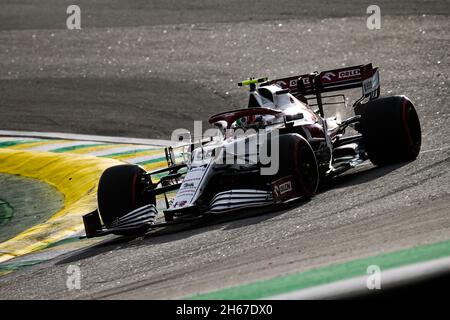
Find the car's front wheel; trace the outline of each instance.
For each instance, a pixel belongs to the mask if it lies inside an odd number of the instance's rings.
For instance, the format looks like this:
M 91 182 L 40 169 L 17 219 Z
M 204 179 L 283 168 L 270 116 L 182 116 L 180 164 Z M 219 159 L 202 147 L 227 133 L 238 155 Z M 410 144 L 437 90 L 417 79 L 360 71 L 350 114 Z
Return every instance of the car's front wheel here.
M 154 196 L 149 199 L 145 199 L 142 194 L 142 188 L 140 185 L 141 178 L 146 171 L 137 165 L 124 164 L 111 167 L 105 170 L 100 178 L 97 193 L 98 207 L 101 218 L 106 227 L 113 227 L 117 219 L 134 210 L 146 204 L 152 203 L 156 203 Z

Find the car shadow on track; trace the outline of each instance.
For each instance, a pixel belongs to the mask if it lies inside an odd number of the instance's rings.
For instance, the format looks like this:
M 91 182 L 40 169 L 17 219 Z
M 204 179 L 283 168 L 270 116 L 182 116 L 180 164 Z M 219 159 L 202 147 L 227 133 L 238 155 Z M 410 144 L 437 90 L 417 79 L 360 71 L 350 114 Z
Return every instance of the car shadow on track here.
M 386 175 L 408 164 L 408 162 L 396 164 L 383 166 L 380 167 L 371 165 L 367 167 L 359 168 L 358 167 L 332 179 L 328 184 L 320 189 L 320 192 L 326 192 L 327 190 L 339 187 L 345 187 L 354 186 L 365 183 L 373 181 Z
M 56 265 L 71 263 L 96 256 L 104 253 L 125 247 L 130 248 L 144 246 L 153 246 L 190 237 L 194 235 L 220 229 L 236 229 L 251 225 L 258 224 L 283 214 L 293 209 L 301 206 L 310 200 L 300 200 L 291 204 L 277 207 L 259 208 L 251 210 L 244 210 L 240 212 L 219 214 L 208 216 L 204 218 L 182 224 L 165 227 L 161 229 L 151 231 L 143 235 L 135 236 L 110 236 L 103 241 L 87 248 L 85 248 L 63 255 Z M 408 163 L 399 164 L 380 167 L 372 166 L 355 170 L 344 175 L 332 179 L 327 185 L 320 188 L 319 193 L 323 193 L 333 188 L 340 187 L 354 186 L 375 180 L 398 169 Z
M 107 252 L 126 247 L 128 248 L 146 246 L 151 246 L 179 240 L 190 237 L 194 235 L 220 229 L 233 229 L 259 223 L 272 218 L 300 205 L 300 203 L 296 203 L 288 206 L 281 207 L 276 210 L 269 208 L 262 210 L 255 210 L 251 212 L 238 212 L 220 216 L 209 216 L 193 222 L 165 227 L 159 230 L 151 231 L 143 235 L 133 236 L 111 236 L 103 241 L 92 246 L 74 251 L 61 256 L 61 259 L 55 263 L 57 265 L 66 264 L 93 257 Z

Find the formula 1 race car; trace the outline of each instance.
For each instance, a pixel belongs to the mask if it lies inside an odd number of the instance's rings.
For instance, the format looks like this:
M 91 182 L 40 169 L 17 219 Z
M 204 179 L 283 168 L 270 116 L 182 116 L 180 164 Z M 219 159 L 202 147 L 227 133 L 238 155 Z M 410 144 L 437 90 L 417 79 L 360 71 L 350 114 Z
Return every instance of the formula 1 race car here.
M 167 168 L 149 172 L 138 166 L 125 164 L 111 167 L 104 171 L 100 179 L 98 189 L 98 210 L 83 216 L 87 238 L 111 233 L 122 235 L 143 233 L 152 228 L 226 212 L 284 204 L 313 197 L 319 185 L 367 160 L 378 166 L 417 159 L 421 145 L 421 129 L 419 119 L 412 102 L 405 96 L 380 97 L 379 70 L 368 64 L 272 80 L 266 78 L 252 79 L 241 82 L 238 86 L 250 86 L 248 108 L 224 112 L 213 116 L 208 120 L 217 129 L 217 135 L 188 145 L 186 161 L 177 162 L 172 148 L 166 148 Z M 362 94 L 353 104 L 352 116 L 344 120 L 325 116 L 324 109 L 327 105 L 340 104 L 346 105 L 346 97 L 342 94 L 329 93 L 362 87 Z M 157 219 L 156 198 L 164 195 L 165 202 L 164 219 Z M 169 201 L 166 194 L 176 192 L 175 197 Z M 355 134 L 348 134 L 347 129 Z

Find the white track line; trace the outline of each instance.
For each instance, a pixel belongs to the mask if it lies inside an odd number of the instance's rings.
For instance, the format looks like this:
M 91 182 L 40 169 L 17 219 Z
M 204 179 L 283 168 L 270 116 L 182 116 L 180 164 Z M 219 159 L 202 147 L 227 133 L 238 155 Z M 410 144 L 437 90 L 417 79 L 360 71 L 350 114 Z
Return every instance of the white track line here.
M 159 153 L 161 154 L 152 155 L 140 156 L 126 159 L 122 160 L 125 161 L 129 163 L 135 164 L 144 162 L 156 159 L 163 157 L 165 157 L 165 154 L 163 154 Z
M 169 140 L 152 139 L 132 138 L 122 137 L 100 136 L 95 135 L 73 134 L 68 133 L 48 132 L 17 131 L 0 130 L 0 136 L 22 137 L 39 138 L 61 139 L 70 140 L 89 141 L 106 142 L 113 143 L 132 144 L 136 144 L 167 147 L 170 146 L 178 146 L 180 143 Z
M 50 151 L 55 150 L 61 148 L 73 147 L 81 145 L 94 145 L 98 144 L 98 142 L 88 141 L 67 141 L 67 142 L 48 144 L 32 147 L 27 150 L 38 151 Z
M 304 289 L 288 293 L 273 296 L 265 298 L 271 300 L 298 300 L 331 299 L 335 299 L 366 294 L 377 289 L 371 290 L 367 288 L 367 284 L 368 275 L 353 278 L 332 283 Z M 388 289 L 414 282 L 428 279 L 434 276 L 438 276 L 442 274 L 450 272 L 450 257 L 447 257 L 386 270 L 381 270 L 381 290 Z
M 105 149 L 94 151 L 89 153 L 89 155 L 96 156 L 105 156 L 112 155 L 118 153 L 128 152 L 135 151 L 137 152 L 143 150 L 149 149 L 149 146 L 131 146 L 113 147 Z
M 33 138 L 17 137 L 0 137 L 0 142 L 17 141 L 17 140 L 26 141 L 34 141 L 39 139 Z

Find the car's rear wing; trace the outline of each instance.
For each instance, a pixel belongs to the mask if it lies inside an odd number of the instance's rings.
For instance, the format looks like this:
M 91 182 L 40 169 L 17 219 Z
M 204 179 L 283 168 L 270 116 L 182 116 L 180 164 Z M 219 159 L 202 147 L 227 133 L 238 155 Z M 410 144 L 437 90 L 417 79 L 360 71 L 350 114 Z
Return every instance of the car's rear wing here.
M 324 71 L 290 77 L 271 80 L 270 84 L 276 84 L 284 89 L 289 89 L 294 96 L 301 96 L 313 95 L 317 100 L 317 104 L 322 115 L 323 114 L 322 105 L 322 93 L 351 89 L 361 87 L 362 89 L 362 97 L 355 102 L 354 106 L 366 98 L 373 99 L 379 97 L 380 87 L 378 68 L 373 68 L 371 64 L 362 65 Z
M 362 65 L 324 71 L 290 77 L 271 80 L 270 83 L 278 85 L 284 89 L 289 89 L 294 94 L 304 94 L 302 95 L 315 94 L 318 92 L 326 92 L 350 89 L 359 87 L 363 87 L 363 94 L 366 94 L 375 91 L 379 86 L 378 68 L 373 68 L 371 63 L 366 65 Z

